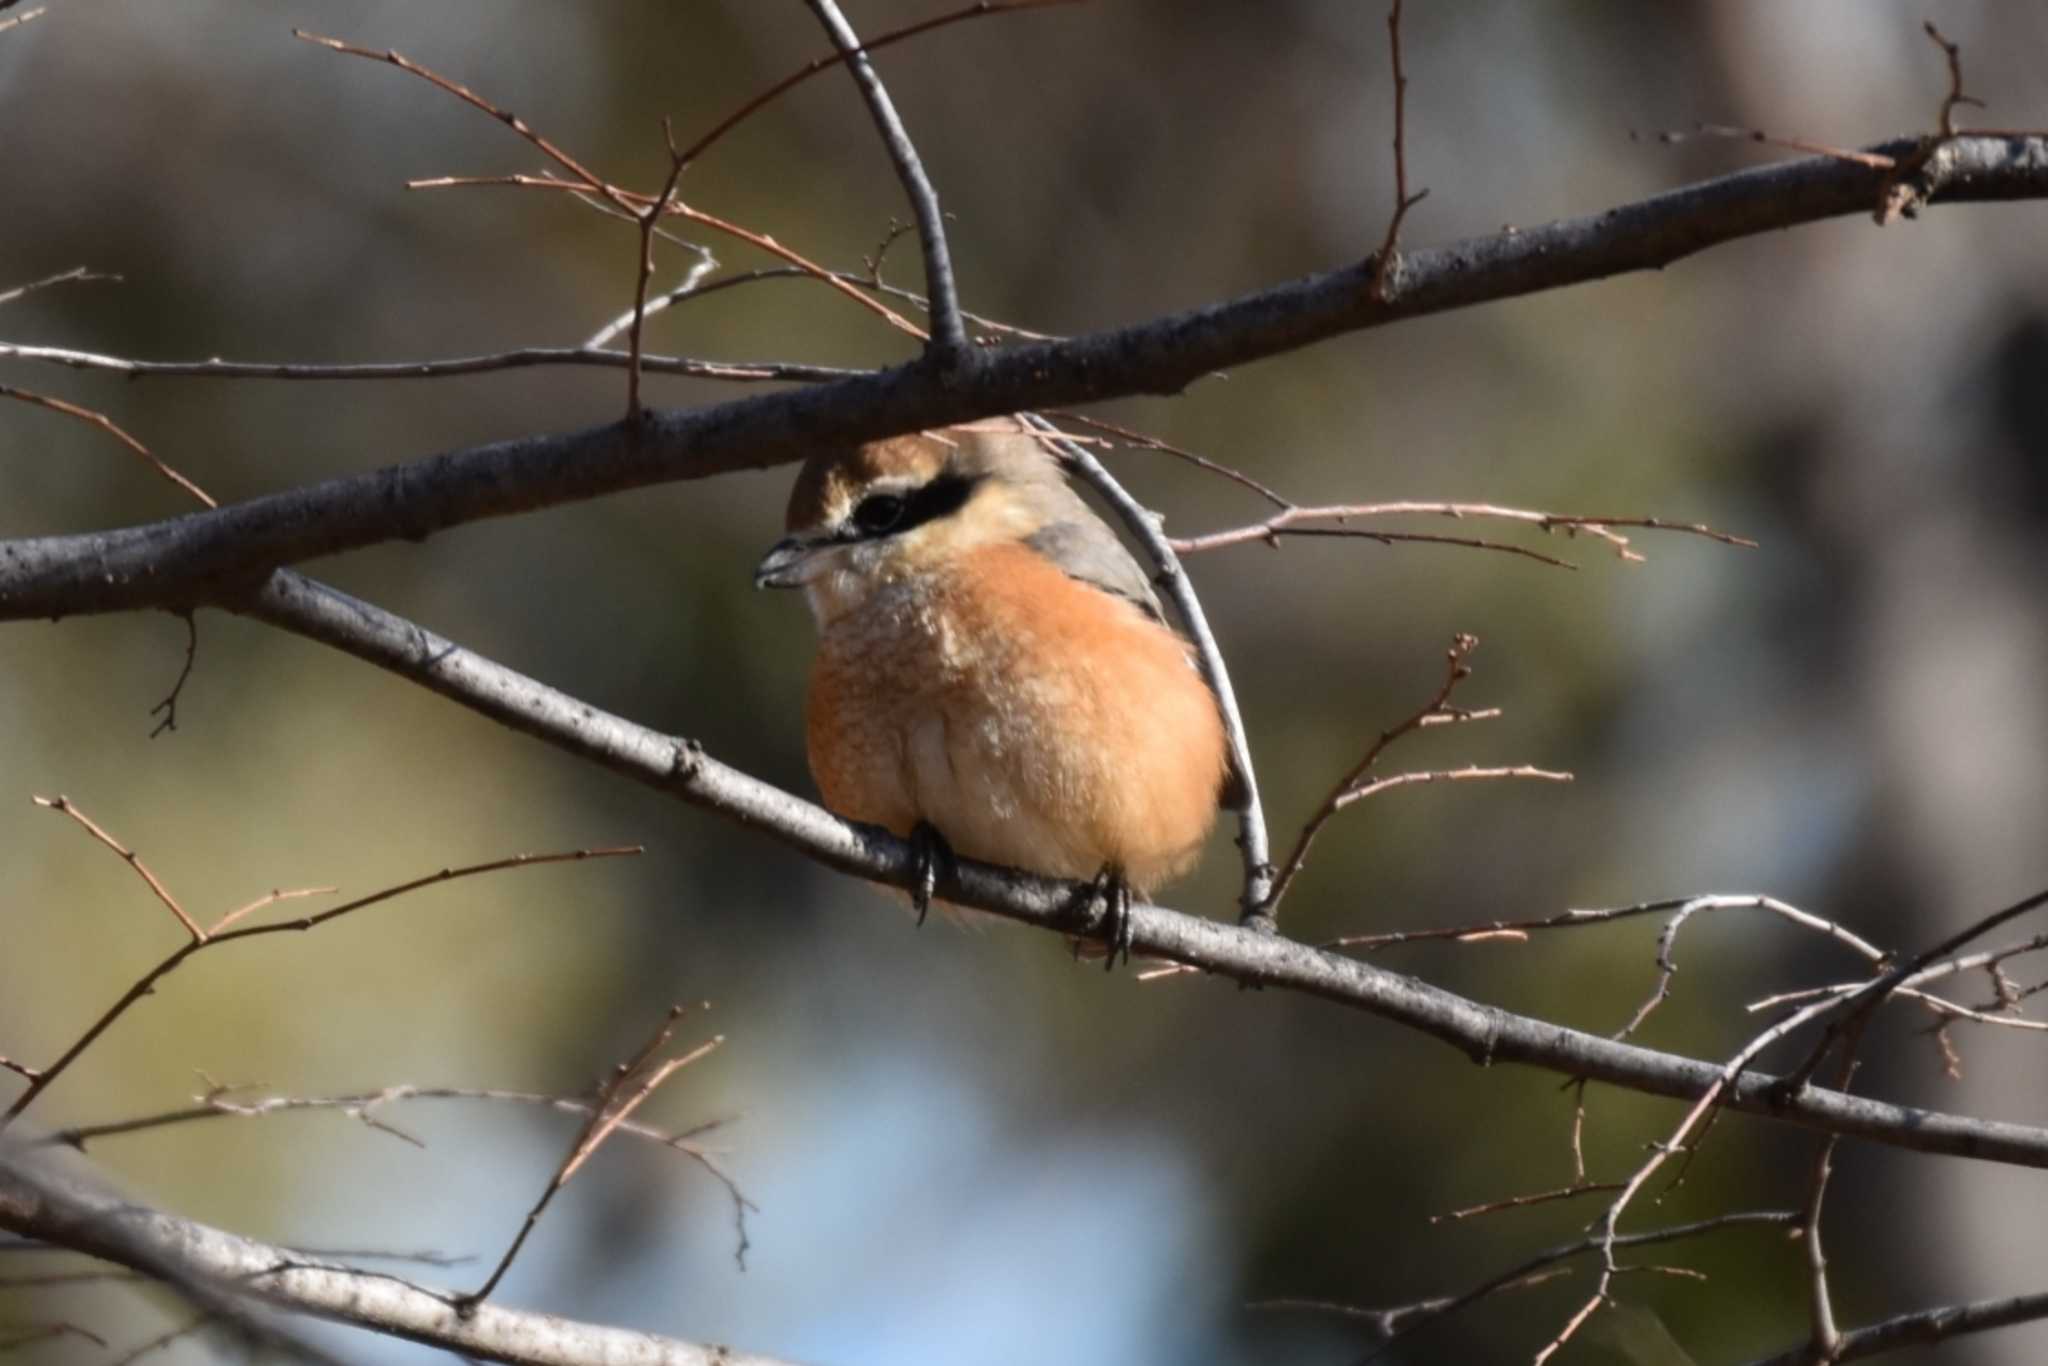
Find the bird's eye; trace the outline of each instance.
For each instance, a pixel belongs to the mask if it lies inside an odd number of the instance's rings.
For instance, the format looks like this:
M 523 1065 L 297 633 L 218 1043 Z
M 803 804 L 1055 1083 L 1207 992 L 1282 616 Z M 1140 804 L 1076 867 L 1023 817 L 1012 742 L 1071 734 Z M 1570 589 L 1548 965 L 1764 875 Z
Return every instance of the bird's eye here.
M 862 532 L 872 535 L 886 534 L 901 522 L 907 507 L 906 499 L 895 495 L 877 493 L 864 498 L 853 511 L 852 520 Z

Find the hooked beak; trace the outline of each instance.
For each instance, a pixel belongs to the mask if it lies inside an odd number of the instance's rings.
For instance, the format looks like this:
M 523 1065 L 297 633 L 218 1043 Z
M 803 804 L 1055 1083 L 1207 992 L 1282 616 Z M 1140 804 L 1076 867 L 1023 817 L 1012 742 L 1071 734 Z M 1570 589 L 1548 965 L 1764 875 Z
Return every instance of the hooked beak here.
M 801 588 L 816 572 L 816 558 L 832 544 L 813 538 L 789 536 L 776 543 L 758 564 L 754 577 L 755 588 Z

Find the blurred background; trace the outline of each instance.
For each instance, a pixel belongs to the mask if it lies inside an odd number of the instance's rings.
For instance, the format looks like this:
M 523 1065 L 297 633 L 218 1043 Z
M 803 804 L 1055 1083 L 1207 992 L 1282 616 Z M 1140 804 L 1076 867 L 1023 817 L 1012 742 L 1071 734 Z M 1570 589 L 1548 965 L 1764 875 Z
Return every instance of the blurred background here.
M 708 1139 L 755 1203 L 743 1271 L 727 1194 L 674 1153 L 616 1142 L 560 1197 L 500 1294 L 506 1302 L 825 1364 L 1350 1362 L 1370 1339 L 1342 1318 L 1246 1307 L 1275 1296 L 1382 1306 L 1464 1289 L 1580 1228 L 1586 1201 L 1433 1224 L 1431 1215 L 1569 1180 L 1571 1096 L 1547 1073 L 1477 1069 L 1437 1043 L 1310 999 L 1074 966 L 1050 935 L 912 922 L 884 898 L 728 823 L 656 797 L 313 644 L 210 611 L 174 734 L 149 735 L 185 651 L 183 623 L 155 614 L 0 629 L 0 1054 L 46 1061 L 178 937 L 126 867 L 28 798 L 62 791 L 134 848 L 203 917 L 276 887 L 337 883 L 348 893 L 515 852 L 643 842 L 645 857 L 480 878 L 197 960 L 119 1024 L 31 1113 L 45 1127 L 173 1108 L 213 1078 L 310 1096 L 403 1083 L 580 1090 L 634 1048 L 669 1001 L 713 1001 L 682 1037 L 727 1036 L 646 1112 L 665 1126 L 731 1119 Z M 1312 939 L 1718 891 L 1764 890 L 1909 950 L 2048 882 L 2048 601 L 2041 567 L 2048 505 L 2048 208 L 1947 207 L 1885 230 L 1852 218 L 1727 246 L 1668 270 L 1344 338 L 1155 400 L 1100 409 L 1312 501 L 1442 498 L 1706 521 L 1759 539 L 1757 551 L 1644 534 L 1635 566 L 1586 541 L 1540 541 L 1579 572 L 1466 550 L 1322 542 L 1221 551 L 1191 566 L 1237 676 L 1281 847 L 1370 738 L 1428 698 L 1454 631 L 1482 639 L 1460 701 L 1505 717 L 1405 742 L 1390 768 L 1524 762 L 1575 771 L 1574 786 L 1442 786 L 1385 794 L 1339 818 L 1288 903 L 1291 932 Z M 477 88 L 622 184 L 659 188 L 662 114 L 689 135 L 827 46 L 800 5 L 55 1 L 0 41 L 0 288 L 84 265 L 124 280 L 48 289 L 0 308 L 0 339 L 158 359 L 399 360 L 578 342 L 630 302 L 634 233 L 568 200 L 506 189 L 406 192 L 408 177 L 541 170 L 516 136 L 413 77 L 293 40 L 294 25 L 405 53 Z M 946 203 L 968 306 L 1049 333 L 1112 327 L 1353 260 L 1378 244 L 1392 197 L 1384 9 L 1337 0 L 1220 6 L 1101 2 L 959 24 L 878 59 Z M 1946 77 L 1922 18 L 1959 40 L 1984 125 L 2048 124 L 2048 12 L 2027 5 L 1749 2 L 1685 7 L 1563 3 L 1411 8 L 1406 26 L 1413 245 L 1595 211 L 1761 160 L 1750 145 L 1631 138 L 1711 120 L 1851 146 L 1930 128 Z M 513 666 L 806 794 L 800 716 L 812 627 L 800 601 L 753 592 L 749 571 L 778 531 L 788 469 L 635 493 L 362 552 L 309 569 Z M 331 1113 L 210 1122 L 96 1145 L 108 1176 L 177 1212 L 292 1245 L 474 1254 L 482 1264 L 418 1275 L 472 1285 L 511 1236 L 574 1131 L 561 1115 L 424 1102 L 386 1113 L 422 1150 Z M 402 384 L 128 381 L 9 361 L 0 380 L 101 409 L 223 500 L 622 412 L 620 373 L 561 369 Z M 1839 1154 L 1826 1227 L 1843 1321 L 2042 1287 L 2048 1204 L 2039 1174 L 1853 1146 Z M 778 101 L 689 172 L 689 201 L 853 270 L 906 210 L 849 80 L 831 74 Z M 1806 1331 L 1797 1244 L 1735 1230 L 1658 1255 L 1711 1279 L 1641 1275 L 1563 1360 L 1726 1362 L 1793 1345 Z M 1601 1032 L 1619 1027 L 1654 980 L 1652 921 L 1529 942 L 1394 950 L 1379 960 L 1486 1000 Z M 14 403 L 0 409 L 0 537 L 83 530 L 177 514 L 181 496 L 85 424 Z M 1719 1057 L 1756 1028 L 1745 1001 L 1854 974 L 1856 963 L 1773 920 L 1735 912 L 1687 928 L 1675 992 L 1642 1039 Z M 774 281 L 722 293 L 650 324 L 656 351 L 870 366 L 904 358 L 903 339 L 815 284 Z M 1959 1033 L 1960 1080 L 1918 1020 L 1900 1016 L 1872 1038 L 1859 1087 L 1909 1102 L 2048 1124 L 2042 1055 L 2029 1034 Z M 1635 1209 L 1633 1227 L 1797 1202 L 1813 1151 L 1805 1135 L 1728 1118 L 1678 1188 Z M 1584 1270 L 1427 1329 L 1390 1361 L 1526 1360 L 1591 1290 Z M 183 1320 L 167 1298 L 104 1286 L 0 1294 L 0 1323 L 65 1317 L 128 1346 Z M 1249 494 L 1161 455 L 1130 451 L 1114 467 L 1184 535 L 1262 516 Z M 1594 1088 L 1585 1137 L 1594 1177 L 1625 1175 L 1679 1107 Z M 2038 1325 L 1894 1360 L 2021 1364 L 2048 1354 Z M 1230 915 L 1238 867 L 1224 831 L 1172 906 Z M 849 16 L 871 34 L 946 6 L 863 0 Z M 741 390 L 655 377 L 653 402 L 697 405 Z M 421 1350 L 334 1330 L 351 1360 L 420 1360 Z M 712 241 L 725 270 L 766 264 L 738 243 Z M 913 243 L 888 268 L 917 285 Z

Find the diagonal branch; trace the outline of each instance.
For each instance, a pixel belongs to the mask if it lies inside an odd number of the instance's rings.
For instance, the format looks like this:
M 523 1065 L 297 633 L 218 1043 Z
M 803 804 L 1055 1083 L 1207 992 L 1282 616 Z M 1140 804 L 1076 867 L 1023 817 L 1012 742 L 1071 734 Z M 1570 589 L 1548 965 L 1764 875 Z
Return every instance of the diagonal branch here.
M 1134 951 L 1251 984 L 1297 992 L 1383 1017 L 1451 1044 L 1479 1063 L 1517 1062 L 1651 1094 L 1694 1100 L 1710 1095 L 1721 1107 L 1914 1150 L 2048 1168 L 2048 1129 L 1902 1106 L 1812 1086 L 1793 1091 L 1746 1065 L 1731 1076 L 1721 1065 L 1632 1045 L 1478 1003 L 1426 983 L 1299 942 L 1150 905 L 1129 910 Z M 233 609 L 375 664 L 485 716 L 659 791 L 760 831 L 839 872 L 909 890 L 924 872 L 914 847 L 878 827 L 855 824 L 717 760 L 693 741 L 652 731 L 518 673 L 387 611 L 291 571 L 278 571 Z M 959 858 L 940 869 L 934 890 L 947 901 L 1067 934 L 1104 939 L 1110 916 L 1085 886 Z
M 1092 453 L 1060 433 L 1045 418 L 1029 414 L 1026 423 L 1049 438 L 1069 467 L 1111 504 L 1133 536 L 1140 541 L 1157 570 L 1159 586 L 1172 601 L 1194 647 L 1199 667 L 1217 700 L 1235 781 L 1227 799 L 1239 822 L 1238 842 L 1245 871 L 1240 902 L 1240 922 L 1261 930 L 1273 927 L 1268 907 L 1273 877 L 1269 838 L 1245 726 L 1226 663 L 1197 596 L 1169 539 L 1165 537 L 1155 517 L 1129 494 Z
M 880 78 L 854 30 L 832 0 L 806 0 L 840 50 L 866 104 L 916 217 L 923 256 L 931 325 L 927 354 L 943 369 L 957 364 L 968 347 L 938 196 Z
M 453 1311 L 457 1295 L 323 1257 L 265 1243 L 129 1202 L 51 1171 L 47 1164 L 26 1162 L 18 1149 L 0 1148 L 0 1228 L 144 1271 L 210 1303 L 267 1304 L 442 1348 L 458 1355 L 528 1366 L 583 1366 L 596 1361 L 631 1362 L 646 1366 L 788 1366 L 776 1360 L 714 1344 L 700 1344 L 544 1314 L 482 1304 L 466 1317 Z

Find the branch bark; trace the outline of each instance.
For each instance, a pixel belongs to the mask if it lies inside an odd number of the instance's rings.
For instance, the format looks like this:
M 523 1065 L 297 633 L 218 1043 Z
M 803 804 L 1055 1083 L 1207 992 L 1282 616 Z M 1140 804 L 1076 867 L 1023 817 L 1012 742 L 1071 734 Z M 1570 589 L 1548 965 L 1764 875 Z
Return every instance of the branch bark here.
M 446 1349 L 463 1357 L 531 1366 L 586 1366 L 592 1362 L 630 1362 L 640 1366 L 788 1366 L 770 1357 L 484 1303 L 461 1313 L 459 1296 L 258 1241 L 127 1201 L 32 1161 L 18 1147 L 0 1151 L 0 1229 L 131 1267 L 188 1293 L 233 1304 L 251 1300 Z
M 1404 253 L 1398 297 L 1374 298 L 1370 261 L 1114 331 L 970 351 L 943 373 L 917 362 L 791 391 L 743 398 L 703 408 L 648 413 L 642 421 L 471 447 L 148 525 L 85 534 L 0 541 L 0 621 L 203 604 L 255 588 L 277 566 L 399 539 L 416 540 L 474 520 L 525 512 L 633 488 L 791 462 L 818 448 L 1020 411 L 1179 391 L 1207 374 L 1390 322 L 1663 266 L 1726 241 L 1871 209 L 1895 172 L 1820 156 L 1725 176 L 1586 217 Z M 1962 136 L 1938 146 L 1918 167 L 1916 185 L 1932 203 L 2048 198 L 2048 137 Z M 1876 149 L 1901 160 L 1923 148 L 1915 139 Z
M 1722 1065 L 1643 1048 L 1475 1002 L 1413 978 L 1299 942 L 1155 906 L 1130 907 L 1133 951 L 1260 986 L 1296 991 L 1389 1019 L 1449 1043 L 1479 1063 L 1515 1062 L 1657 1095 L 1694 1100 L 1725 1083 L 1721 1105 L 1813 1129 L 1914 1150 L 2048 1168 L 2048 1129 L 1908 1107 L 1812 1086 L 1794 1090 L 1767 1073 L 1748 1071 L 1728 1083 Z M 373 663 L 489 718 L 656 789 L 763 832 L 837 871 L 909 890 L 920 871 L 911 845 L 876 827 L 855 824 L 713 758 L 693 741 L 661 734 L 590 705 L 462 647 L 410 621 L 289 570 L 280 570 L 232 609 Z M 935 891 L 946 900 L 1060 932 L 1102 938 L 1108 917 L 1090 885 L 1054 880 L 961 858 L 940 869 Z

